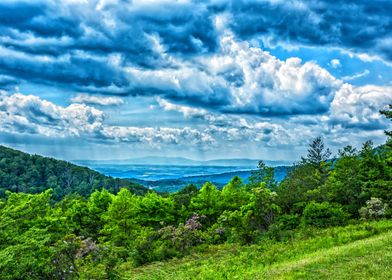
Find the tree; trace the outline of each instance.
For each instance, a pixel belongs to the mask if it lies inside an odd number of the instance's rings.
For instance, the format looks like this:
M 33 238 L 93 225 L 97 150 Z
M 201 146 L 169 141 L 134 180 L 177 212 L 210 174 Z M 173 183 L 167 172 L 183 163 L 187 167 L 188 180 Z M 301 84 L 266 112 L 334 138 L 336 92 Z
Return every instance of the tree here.
M 392 121 L 392 104 L 389 104 L 388 107 L 388 109 L 382 110 L 380 110 L 380 113 L 386 117 L 387 119 L 391 119 Z M 390 137 L 392 137 L 392 131 L 385 131 L 385 134 Z
M 173 200 L 169 197 L 163 197 L 154 192 L 150 192 L 144 196 L 140 198 L 138 208 L 137 215 L 137 219 L 138 223 L 142 226 L 149 227 L 156 229 L 168 224 L 172 224 L 174 220 L 174 209 Z
M 219 218 L 219 223 L 222 227 L 230 231 L 232 236 L 231 239 L 249 244 L 255 241 L 261 234 L 265 232 L 274 221 L 275 218 L 280 211 L 279 207 L 276 203 L 276 193 L 266 188 L 265 183 L 261 183 L 260 187 L 253 188 L 251 191 L 248 203 L 240 207 L 240 209 L 232 211 L 224 211 L 222 215 Z
M 336 205 L 325 202 L 319 203 L 315 202 L 311 202 L 305 207 L 302 219 L 302 223 L 306 225 L 311 225 L 317 227 L 323 228 L 331 226 L 336 226 L 345 224 L 349 216 L 342 208 L 341 205 L 336 204 Z
M 95 241 L 98 237 L 99 232 L 103 229 L 105 223 L 104 218 L 104 213 L 106 213 L 109 207 L 113 200 L 114 195 L 112 195 L 108 190 L 104 189 L 102 190 L 93 192 L 90 196 L 87 203 L 87 208 L 88 212 L 86 217 L 87 223 L 88 236 L 93 237 Z
M 221 212 L 221 204 L 222 202 L 221 193 L 216 187 L 216 186 L 209 182 L 206 182 L 200 190 L 197 196 L 193 197 L 191 203 L 190 207 L 194 212 L 207 217 L 206 219 L 207 223 L 211 224 L 215 222 L 219 216 Z
M 136 236 L 137 231 L 140 227 L 137 223 L 138 206 L 140 202 L 140 198 L 131 193 L 128 189 L 122 188 L 116 196 L 114 196 L 112 201 L 104 215 L 105 224 L 103 229 L 101 231 L 102 236 L 102 241 L 106 241 L 115 246 L 125 248 L 123 253 L 127 254 L 127 249 L 133 248 L 133 241 Z
M 185 187 L 176 193 L 172 194 L 173 199 L 174 207 L 175 214 L 178 220 L 180 220 L 184 221 L 188 218 L 189 218 L 192 213 L 190 213 L 189 206 L 193 197 L 197 195 L 199 191 L 197 187 L 192 184 L 190 184 Z
M 302 161 L 306 163 L 311 164 L 318 168 L 322 165 L 322 163 L 327 161 L 331 155 L 331 153 L 329 149 L 325 147 L 324 143 L 321 137 L 319 136 L 312 140 L 313 141 L 309 144 L 308 151 L 306 158 L 302 157 Z
M 339 151 L 339 158 L 335 161 L 333 169 L 327 183 L 326 182 L 325 188 L 328 193 L 328 201 L 335 202 L 340 204 L 353 216 L 358 216 L 358 211 L 365 201 L 367 197 L 367 193 L 365 192 L 363 183 L 360 179 L 361 163 L 361 159 L 358 151 L 350 146 L 346 146 L 343 150 Z
M 331 153 L 327 147 L 326 149 L 321 137 L 316 137 L 309 145 L 307 157 L 301 157 L 301 162 L 295 164 L 286 177 L 281 183 L 278 191 L 277 189 L 279 205 L 287 212 L 296 213 L 301 214 L 307 202 L 314 200 L 319 202 L 327 200 L 327 195 L 326 191 L 323 187 L 329 177 L 331 169 L 331 164 L 328 160 L 331 154 Z
M 240 207 L 248 202 L 249 196 L 250 193 L 246 190 L 245 186 L 241 178 L 237 176 L 234 176 L 228 184 L 223 188 L 221 193 L 222 197 L 222 209 L 228 210 L 232 210 L 239 209 Z
M 258 161 L 258 165 L 256 170 L 251 171 L 251 175 L 249 178 L 249 184 L 250 188 L 259 187 L 260 183 L 264 182 L 266 187 L 274 191 L 276 191 L 277 187 L 277 183 L 275 179 L 274 172 L 274 168 L 272 167 L 267 166 L 263 161 Z

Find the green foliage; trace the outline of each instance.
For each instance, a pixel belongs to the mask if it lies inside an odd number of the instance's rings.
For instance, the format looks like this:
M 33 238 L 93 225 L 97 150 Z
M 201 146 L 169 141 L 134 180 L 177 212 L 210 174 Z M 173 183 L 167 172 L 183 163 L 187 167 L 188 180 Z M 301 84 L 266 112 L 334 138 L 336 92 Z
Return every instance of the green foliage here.
M 260 186 L 260 183 L 264 182 L 266 187 L 270 189 L 271 190 L 276 191 L 277 187 L 277 183 L 275 179 L 274 173 L 274 169 L 273 168 L 266 165 L 263 161 L 259 161 L 257 168 L 257 169 L 251 172 L 251 176 L 249 178 L 249 185 L 247 185 L 251 188 Z
M 302 223 L 305 225 L 309 225 L 317 227 L 322 228 L 333 226 L 344 225 L 347 221 L 349 214 L 344 211 L 340 205 L 333 205 L 327 202 L 318 203 L 316 202 L 311 202 L 305 207 L 304 212 L 302 218 Z
M 85 167 L 81 167 L 67 162 L 44 157 L 36 155 L 32 155 L 1 146 L 0 147 L 0 197 L 5 195 L 6 189 L 14 192 L 35 193 L 39 193 L 50 188 L 53 189 L 53 194 L 52 199 L 57 201 L 69 194 L 77 193 L 86 197 L 96 190 L 104 188 L 114 193 L 123 187 L 131 189 L 134 193 L 141 194 L 145 194 L 149 189 L 126 180 L 112 178 L 101 174 Z
M 224 209 L 231 210 L 239 209 L 242 205 L 246 204 L 250 197 L 250 192 L 246 190 L 246 186 L 243 183 L 241 178 L 237 176 L 234 176 L 231 181 L 223 188 L 221 193 L 222 199 L 221 203 L 222 203 Z
M 194 212 L 208 217 L 205 222 L 211 225 L 216 221 L 220 214 L 222 210 L 222 201 L 221 192 L 211 183 L 205 183 L 196 196 L 192 198 L 190 208 Z
M 307 156 L 294 166 L 286 178 L 279 184 L 275 181 L 273 170 L 261 161 L 246 185 L 238 176 L 234 178 L 220 190 L 211 183 L 205 183 L 200 190 L 191 185 L 176 193 L 163 195 L 140 188 L 133 188 L 125 181 L 104 176 L 85 168 L 75 166 L 68 163 L 25 154 L 0 146 L 0 183 L 4 186 L 0 200 L 0 270 L 2 279 L 136 279 L 142 269 L 134 267 L 204 251 L 202 258 L 216 248 L 235 248 L 224 252 L 224 262 L 211 267 L 216 257 L 206 263 L 198 263 L 203 270 L 184 268 L 188 275 L 180 271 L 168 276 L 218 279 L 288 276 L 273 265 L 282 263 L 283 267 L 300 278 L 304 275 L 294 267 L 306 265 L 312 261 L 318 250 L 326 250 L 324 254 L 334 256 L 333 246 L 342 245 L 388 231 L 392 232 L 392 225 L 390 221 L 356 224 L 343 228 L 330 228 L 348 223 L 359 223 L 359 216 L 367 220 L 389 217 L 392 213 L 386 204 L 392 205 L 392 147 L 390 143 L 374 148 L 371 142 L 365 142 L 360 152 L 349 146 L 343 149 L 335 160 L 329 160 L 330 153 L 319 136 L 310 143 Z M 380 251 L 392 238 L 390 233 L 374 243 Z M 150 272 L 144 279 L 160 279 L 162 270 Z M 304 271 L 316 270 L 322 274 L 323 265 L 309 265 Z M 46 190 L 51 185 L 53 189 Z
M 259 244 L 248 246 L 241 246 L 234 244 L 215 245 L 200 253 L 196 253 L 182 259 L 176 259 L 165 262 L 158 262 L 135 269 L 121 270 L 120 275 L 125 279 L 133 279 L 137 280 L 148 279 L 280 279 L 390 279 L 392 275 L 392 257 L 390 253 L 392 241 L 392 221 L 381 221 L 369 223 L 362 223 L 354 225 L 324 229 L 306 228 L 296 231 L 292 238 L 283 242 L 277 242 L 273 240 L 264 240 Z
M 280 212 L 280 208 L 275 204 L 276 194 L 263 185 L 260 187 L 252 189 L 248 202 L 242 206 L 237 210 L 232 211 L 228 210 L 224 211 L 219 218 L 218 223 L 221 229 L 230 233 L 228 238 L 231 242 L 236 241 L 243 243 L 251 243 L 253 242 L 264 233 L 273 222 L 276 216 Z
M 324 186 L 325 191 L 328 192 L 328 200 L 345 206 L 344 207 L 352 216 L 357 216 L 359 208 L 362 206 L 368 195 L 359 175 L 361 171 L 361 160 L 357 151 L 350 146 L 346 146 L 342 151 L 339 151 L 339 158 L 335 161 L 334 166 L 326 186 Z
M 387 210 L 388 205 L 384 203 L 378 198 L 372 197 L 370 200 L 366 201 L 366 206 L 362 207 L 359 211 L 361 219 L 366 220 L 376 220 L 381 218 L 385 216 L 386 208 Z
M 116 247 L 124 247 L 124 251 L 132 247 L 133 241 L 136 237 L 139 226 L 136 222 L 138 212 L 138 208 L 141 198 L 136 196 L 126 189 L 121 189 L 119 193 L 113 198 L 112 202 L 109 206 L 107 211 L 102 215 L 105 222 L 104 228 L 101 230 L 102 240 Z

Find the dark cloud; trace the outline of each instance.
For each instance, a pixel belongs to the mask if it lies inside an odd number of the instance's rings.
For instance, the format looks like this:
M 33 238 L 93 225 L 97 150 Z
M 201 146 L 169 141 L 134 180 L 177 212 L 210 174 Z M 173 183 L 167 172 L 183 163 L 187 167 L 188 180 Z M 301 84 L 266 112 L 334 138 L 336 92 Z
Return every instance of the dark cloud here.
M 54 85 L 74 85 L 74 88 L 80 88 L 85 86 L 106 87 L 113 85 L 120 87 L 125 87 L 129 85 L 129 82 L 125 75 L 124 71 L 109 64 L 104 60 L 97 58 L 87 57 L 81 54 L 60 59 L 35 59 L 28 56 L 13 56 L 12 53 L 0 55 L 0 73 L 11 76 L 30 81 Z
M 336 46 L 361 53 L 376 54 L 392 62 L 392 38 L 391 1 L 239 1 L 223 2 L 219 1 L 169 2 L 155 3 L 140 1 L 120 1 L 114 4 L 100 5 L 98 1 L 82 2 L 40 1 L 0 2 L 0 86 L 11 86 L 18 80 L 47 84 L 79 92 L 119 95 L 158 95 L 181 104 L 204 107 L 217 111 L 242 114 L 275 115 L 320 114 L 328 111 L 335 92 L 339 86 L 335 79 L 318 66 L 295 61 L 291 65 L 251 48 L 247 42 L 264 34 L 277 42 L 323 46 Z M 216 15 L 227 15 L 226 31 L 215 27 Z M 232 32 L 232 38 L 222 47 L 225 32 Z M 213 59 L 217 60 L 215 64 L 207 62 Z M 233 61 L 227 64 L 228 59 Z
M 9 89 L 19 84 L 18 80 L 12 77 L 4 75 L 0 75 L 0 89 Z
M 311 45 L 334 46 L 349 49 L 355 52 L 370 53 L 381 56 L 387 60 L 392 61 L 392 47 L 390 41 L 392 37 L 392 1 L 318 1 L 312 0 L 310 1 L 235 1 L 226 8 L 234 15 L 230 25 L 239 37 L 246 39 L 253 38 L 256 34 L 263 35 L 270 35 L 277 41 Z
M 0 4 L 0 25 L 8 27 L 21 32 L 30 32 L 36 36 L 45 37 L 59 37 L 64 36 L 77 37 L 82 34 L 82 30 L 80 26 L 80 22 L 77 17 L 77 14 L 63 15 L 58 13 L 62 11 L 57 6 L 41 1 L 18 1 L 16 2 L 6 2 Z

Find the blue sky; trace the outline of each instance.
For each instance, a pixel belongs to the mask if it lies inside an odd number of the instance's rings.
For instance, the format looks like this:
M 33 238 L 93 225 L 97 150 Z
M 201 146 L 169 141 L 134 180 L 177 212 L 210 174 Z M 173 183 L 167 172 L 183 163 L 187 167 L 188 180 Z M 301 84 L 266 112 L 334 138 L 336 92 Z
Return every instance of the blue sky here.
M 294 160 L 306 152 L 307 145 L 313 137 L 322 136 L 329 147 L 335 152 L 347 145 L 358 147 L 366 140 L 373 140 L 377 145 L 385 141 L 384 131 L 390 124 L 377 112 L 392 101 L 392 1 L 386 1 L 224 1 L 151 1 L 102 0 L 32 1 L 5 1 L 0 2 L 0 143 L 26 151 L 66 159 L 117 159 L 151 155 L 168 156 L 183 156 L 196 159 L 243 158 Z

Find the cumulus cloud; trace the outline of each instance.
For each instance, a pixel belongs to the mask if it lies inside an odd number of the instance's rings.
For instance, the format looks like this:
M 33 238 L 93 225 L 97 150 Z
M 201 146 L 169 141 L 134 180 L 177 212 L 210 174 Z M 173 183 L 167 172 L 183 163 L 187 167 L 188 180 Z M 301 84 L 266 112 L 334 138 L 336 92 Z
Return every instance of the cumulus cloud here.
M 370 85 L 359 87 L 355 87 L 349 84 L 344 84 L 336 94 L 331 106 L 330 120 L 333 124 L 341 126 L 345 128 L 359 128 L 367 130 L 373 130 L 386 128 L 387 124 L 385 120 L 379 112 L 379 110 L 392 103 L 392 87 L 383 87 Z
M 221 36 L 218 52 L 207 56 L 195 56 L 191 63 L 168 55 L 167 59 L 171 61 L 177 68 L 153 69 L 143 70 L 132 67 L 125 68 L 132 81 L 133 89 L 129 91 L 138 94 L 150 94 L 159 95 L 167 99 L 222 112 L 255 114 L 262 115 L 318 114 L 327 111 L 334 93 L 339 87 L 341 82 L 335 79 L 330 73 L 312 61 L 304 63 L 298 58 L 290 58 L 284 61 L 278 59 L 269 53 L 258 48 L 252 47 L 246 42 L 236 40 L 233 34 L 227 32 Z
M 297 58 L 290 58 L 284 61 L 278 59 L 259 48 L 253 47 L 245 40 L 257 40 L 263 35 L 294 44 L 338 46 L 352 51 L 367 52 L 371 55 L 380 55 L 386 59 L 392 59 L 389 47 L 391 32 L 388 8 L 390 4 L 377 5 L 366 1 L 358 1 L 349 5 L 342 3 L 337 4 L 321 1 L 238 1 L 227 3 L 216 1 L 158 1 L 130 1 L 57 1 L 9 2 L 0 3 L 0 10 L 5 15 L 13 14 L 12 20 L 7 16 L 0 18 L 0 74 L 21 80 L 52 85 L 80 92 L 119 95 L 157 95 L 172 101 L 207 107 L 216 111 L 265 115 L 318 114 L 326 111 L 339 84 L 326 70 L 312 62 L 303 63 Z M 309 100 L 315 103 L 310 105 Z
M 58 138 L 67 138 L 65 137 L 78 138 L 82 137 L 85 139 L 93 141 L 111 141 L 137 143 L 141 143 L 158 146 L 162 144 L 167 144 L 190 143 L 194 145 L 206 145 L 215 143 L 215 140 L 209 135 L 201 131 L 187 127 L 182 128 L 152 127 L 116 126 L 105 124 L 105 117 L 103 112 L 95 108 L 82 104 L 72 104 L 67 107 L 59 106 L 33 95 L 24 95 L 20 93 L 10 94 L 1 90 L 0 97 L 0 131 L 8 133 L 13 133 L 31 135 L 39 135 Z
M 122 98 L 118 97 L 111 97 L 95 95 L 81 94 L 79 94 L 71 98 L 71 102 L 76 103 L 81 103 L 94 105 L 107 106 L 112 106 L 124 104 L 124 100 Z
M 0 128 L 2 131 L 22 133 L 37 134 L 56 137 L 77 136 L 81 136 L 85 134 L 92 134 L 100 130 L 103 124 L 104 116 L 102 112 L 92 107 L 81 104 L 72 104 L 67 107 L 58 106 L 48 101 L 43 100 L 36 96 L 17 93 L 10 95 L 3 91 L 0 97 Z
M 238 144 L 246 140 L 268 146 L 292 144 L 304 145 L 304 140 L 319 134 L 333 133 L 343 143 L 353 131 L 364 136 L 370 131 L 381 135 L 385 123 L 378 115 L 378 110 L 391 101 L 391 87 L 371 86 L 357 87 L 343 83 L 370 74 L 365 71 L 338 80 L 318 64 L 295 57 L 280 59 L 265 50 L 266 43 L 270 46 L 285 44 L 294 48 L 300 45 L 334 47 L 367 61 L 382 60 L 392 63 L 391 16 L 392 2 L 356 1 L 280 1 L 138 1 L 102 0 L 98 1 L 1 1 L 0 9 L 0 87 L 8 90 L 23 82 L 53 86 L 71 92 L 84 92 L 70 99 L 72 104 L 66 107 L 29 95 L 2 93 L 0 97 L 0 128 L 3 132 L 54 137 L 81 137 L 94 141 L 175 145 L 190 143 L 195 145 Z M 155 99 L 161 109 L 182 114 L 186 120 L 176 127 L 164 127 L 149 123 L 146 127 L 113 125 L 116 121 L 105 122 L 104 107 L 124 104 L 123 96 L 147 96 Z M 333 59 L 329 65 L 335 69 L 341 65 L 339 59 Z M 195 118 L 197 125 L 185 122 Z
M 313 62 L 302 63 L 301 59 L 293 57 L 283 61 L 278 59 L 267 52 L 255 47 L 251 47 L 248 42 L 238 42 L 230 33 L 221 38 L 221 53 L 203 60 L 212 74 L 225 80 L 226 87 L 230 88 L 231 98 L 231 104 L 223 108 L 224 111 L 250 113 L 264 115 L 316 114 L 327 111 L 335 91 L 340 85 L 340 81 L 336 80 L 330 73 Z
M 231 114 L 224 114 L 214 113 L 203 109 L 174 104 L 162 99 L 157 99 L 159 104 L 164 110 L 180 112 L 186 118 L 200 119 L 206 122 L 206 125 L 203 131 L 214 138 L 229 142 L 234 142 L 238 143 L 244 141 L 244 139 L 251 142 L 263 142 L 265 146 L 277 146 L 298 143 L 298 139 L 295 139 L 297 134 L 292 134 L 288 131 L 292 129 L 291 127 L 285 127 L 282 124 L 274 123 L 269 120 L 258 120 L 253 118 L 249 118 Z M 301 134 L 304 135 L 306 130 L 302 125 L 301 128 Z
M 161 98 L 157 98 L 157 101 L 160 107 L 167 111 L 175 111 L 180 113 L 186 118 L 200 119 L 206 121 L 210 124 L 213 124 L 217 126 L 223 126 L 227 125 L 230 126 L 234 123 L 233 120 L 233 116 L 229 117 L 223 114 L 217 114 L 209 111 L 205 109 L 181 105 L 172 103 L 166 100 Z M 237 117 L 235 119 L 243 119 Z
M 180 144 L 184 145 L 186 143 L 190 145 L 198 145 L 202 144 L 207 146 L 215 143 L 216 141 L 208 134 L 189 127 L 179 128 L 160 127 L 156 128 L 150 127 L 130 127 L 108 126 L 101 131 L 101 136 L 109 140 L 115 140 L 119 142 L 140 142 L 154 146 L 158 146 L 163 143 L 166 144 Z

